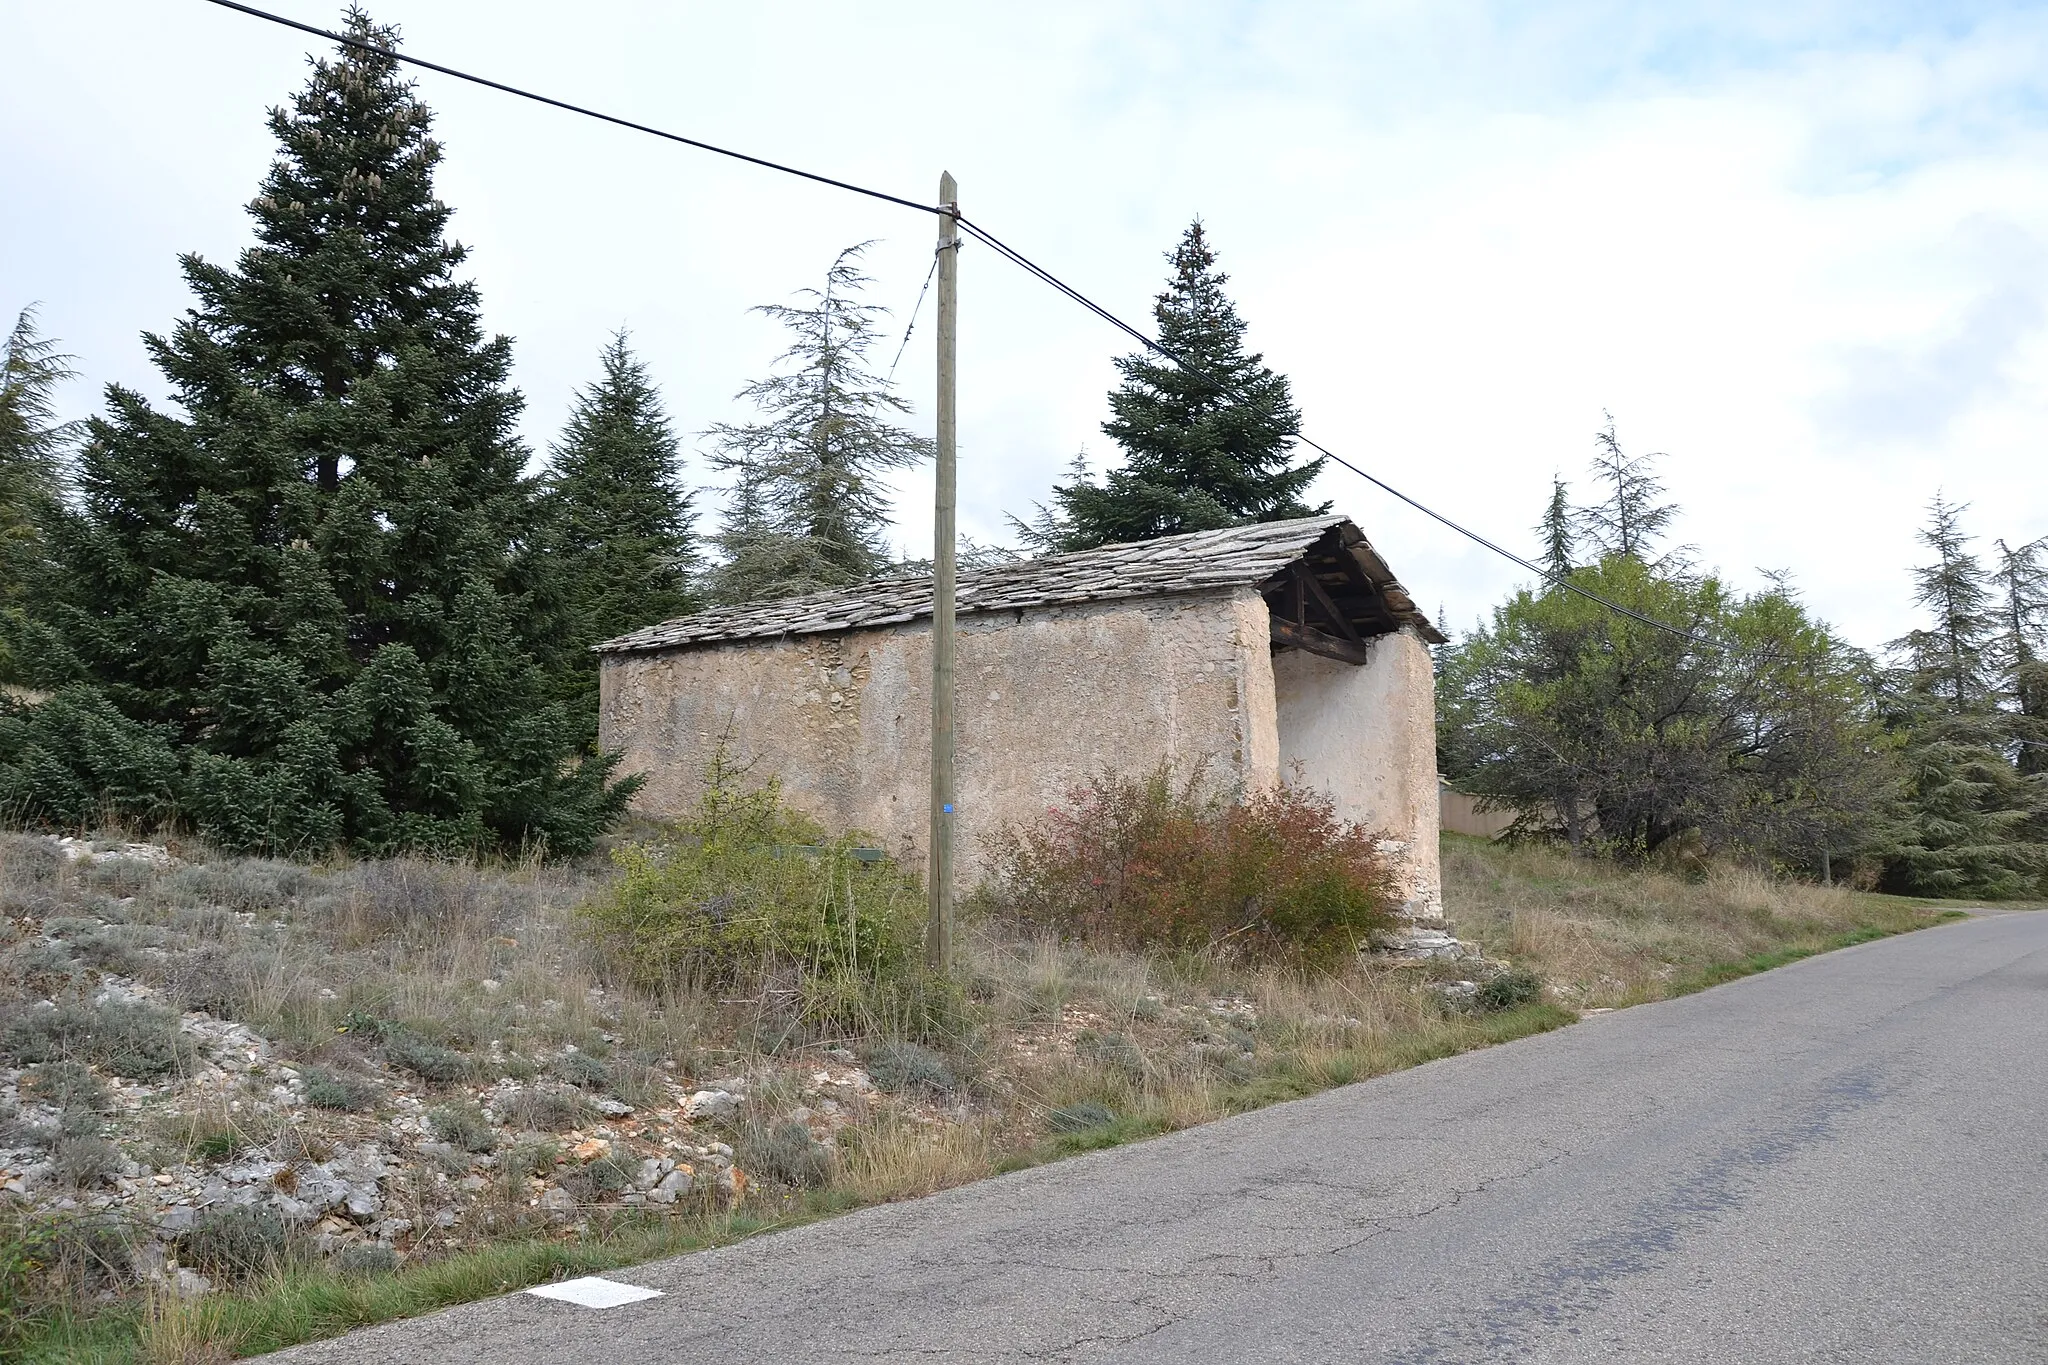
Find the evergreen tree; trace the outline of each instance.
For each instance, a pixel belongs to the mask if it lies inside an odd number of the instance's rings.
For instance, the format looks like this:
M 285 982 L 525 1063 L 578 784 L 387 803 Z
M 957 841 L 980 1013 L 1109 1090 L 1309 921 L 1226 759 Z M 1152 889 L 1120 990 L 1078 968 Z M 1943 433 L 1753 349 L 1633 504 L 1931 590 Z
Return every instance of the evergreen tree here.
M 1554 473 L 1552 492 L 1542 517 L 1535 530 L 1541 544 L 1538 562 L 1553 580 L 1560 581 L 1569 577 L 1574 568 L 1573 557 L 1574 548 L 1573 513 L 1569 503 L 1567 486 L 1560 476 Z
M 713 594 L 721 601 L 761 600 L 857 583 L 885 572 L 892 562 L 886 537 L 891 502 L 883 474 L 929 459 L 934 444 L 889 420 L 911 410 L 888 379 L 870 370 L 866 357 L 889 310 L 859 299 L 870 279 L 857 269 L 866 242 L 842 251 L 827 273 L 824 290 L 803 290 L 804 306 L 766 305 L 756 309 L 786 326 L 794 336 L 775 373 L 750 385 L 738 394 L 762 412 L 763 420 L 747 425 L 720 424 L 711 428 L 713 465 L 737 475 L 718 544 L 722 561 L 712 577 Z
M 2017 768 L 2022 775 L 2039 780 L 2048 779 L 2048 536 L 2013 548 L 2002 539 L 1995 542 L 1998 559 L 1992 574 L 1999 620 L 1997 650 L 2006 701 L 2012 709 Z
M 547 539 L 557 593 L 566 619 L 557 690 L 587 746 L 596 739 L 598 662 L 588 647 L 607 638 L 695 610 L 699 603 L 692 585 L 698 565 L 690 496 L 680 487 L 678 446 L 655 388 L 621 330 L 600 353 L 601 377 L 578 395 L 564 432 L 554 447 L 545 492 Z
M 1894 644 L 1905 651 L 1917 689 L 1940 700 L 1951 713 L 1961 715 L 1983 711 L 1994 702 L 1992 651 L 1997 627 L 1991 588 L 1982 565 L 1968 547 L 1971 537 L 1962 532 L 1960 518 L 1968 507 L 1950 504 L 1938 493 L 1929 508 L 1929 524 L 1916 536 L 1934 555 L 1933 562 L 1914 569 L 1914 604 L 1927 609 L 1933 618 L 1931 628 L 1913 631 Z
M 21 634 L 23 607 L 47 558 L 43 529 L 58 506 L 59 464 L 76 436 L 76 424 L 56 419 L 54 389 L 72 376 L 67 357 L 58 353 L 54 342 L 38 334 L 33 306 L 23 309 L 0 348 L 0 682 L 14 681 L 13 650 L 7 642 Z
M 1887 689 L 1888 722 L 1903 738 L 1902 760 L 1907 774 L 1907 822 L 1886 877 L 1891 889 L 1939 895 L 2005 897 L 2034 893 L 2048 864 L 2048 848 L 2030 837 L 2030 827 L 2042 816 L 2042 791 L 2022 777 L 2010 758 L 2011 720 L 2000 708 L 1995 659 L 1998 621 L 1991 585 L 1960 524 L 1964 508 L 1936 495 L 1919 539 L 1933 554 L 1932 562 L 1915 569 L 1914 602 L 1928 611 L 1932 622 L 1892 643 L 1901 661 Z
M 1709 849 L 1756 854 L 1825 875 L 1833 857 L 1871 851 L 1883 843 L 1896 779 L 1854 654 L 1808 614 L 1781 584 L 1755 595 L 1737 595 L 1715 579 L 1663 575 L 1632 556 L 1615 552 L 1574 572 L 1575 581 L 1653 620 L 1667 621 L 1724 642 L 1713 649 L 1620 615 L 1575 593 L 1524 590 L 1494 612 L 1492 620 L 1447 651 L 1439 683 L 1439 750 L 1449 776 L 1519 812 L 1525 833 L 1561 828 L 1574 849 L 1596 844 L 1622 852 L 1650 853 L 1683 836 L 1695 836 Z
M 1606 415 L 1606 425 L 1595 434 L 1597 452 L 1592 465 L 1593 478 L 1607 488 L 1605 498 L 1576 512 L 1577 532 L 1599 555 L 1620 554 L 1659 568 L 1682 561 L 1683 553 L 1653 560 L 1650 552 L 1680 511 L 1676 504 L 1657 502 L 1665 487 L 1653 472 L 1661 453 L 1629 457 L 1620 446 L 1611 414 Z
M 0 729 L 0 798 L 31 817 L 77 821 L 84 799 L 136 816 L 176 811 L 222 844 L 248 848 L 545 846 L 560 852 L 584 847 L 624 804 L 626 784 L 606 786 L 606 761 L 573 762 L 577 733 L 534 658 L 554 646 L 530 604 L 538 506 L 513 425 L 522 401 L 508 385 L 510 341 L 483 335 L 475 286 L 455 275 L 466 253 L 444 235 L 451 210 L 434 196 L 431 117 L 385 53 L 344 46 L 268 121 L 280 151 L 250 207 L 257 240 L 230 269 L 188 255 L 182 268 L 198 302 L 168 337 L 145 338 L 183 413 L 160 412 L 134 391 L 113 387 L 78 459 L 78 504 L 52 530 L 67 590 L 48 605 L 37 666 L 44 683 L 66 687 L 54 703 L 11 715 Z M 386 49 L 398 36 L 351 9 L 349 35 Z M 85 753 L 69 716 L 89 718 L 98 738 Z
M 1310 508 L 1301 498 L 1322 467 L 1321 459 L 1293 466 L 1291 449 L 1301 421 L 1287 380 L 1244 349 L 1245 326 L 1223 289 L 1229 277 L 1220 271 L 1200 220 L 1196 220 L 1169 258 L 1173 271 L 1153 310 L 1162 345 L 1183 364 L 1137 352 L 1116 360 L 1123 379 L 1109 399 L 1113 417 L 1101 428 L 1125 450 L 1127 463 L 1096 482 L 1080 472 L 1054 489 L 1055 513 L 1045 530 L 1058 549 L 1074 550 L 1247 523 L 1313 515 L 1329 506 Z

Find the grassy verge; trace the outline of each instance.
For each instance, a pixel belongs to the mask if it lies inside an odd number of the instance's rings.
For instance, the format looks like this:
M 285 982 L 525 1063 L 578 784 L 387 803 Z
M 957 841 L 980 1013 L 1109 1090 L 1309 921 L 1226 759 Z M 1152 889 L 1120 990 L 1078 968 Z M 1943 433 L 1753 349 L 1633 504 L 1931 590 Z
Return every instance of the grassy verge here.
M 303 1068 L 345 1072 L 371 1096 L 361 1110 L 304 1109 L 274 1126 L 262 1110 L 274 1076 L 234 1089 L 251 1143 L 375 1140 L 413 1167 L 385 1193 L 418 1226 L 399 1269 L 355 1274 L 308 1246 L 206 1297 L 179 1300 L 137 1276 L 109 1302 L 88 1292 L 39 1299 L 0 1333 L 0 1352 L 29 1360 L 190 1365 L 255 1354 L 572 1275 L 601 1272 L 1155 1136 L 1573 1022 L 1582 1011 L 1668 998 L 1824 951 L 1956 917 L 1941 904 L 1782 883 L 1730 868 L 1684 878 L 1446 838 L 1446 897 L 1454 930 L 1487 960 L 1399 965 L 1368 961 L 1321 973 L 1089 948 L 982 923 L 964 933 L 960 988 L 969 1004 L 954 1036 L 932 1039 L 926 1077 L 858 1095 L 842 1087 L 854 1055 L 876 1071 L 877 1036 L 791 1041 L 762 1026 L 768 1003 L 635 990 L 579 946 L 572 908 L 602 871 L 389 864 L 310 872 L 255 862 L 158 873 L 126 868 L 37 874 L 36 894 L 95 912 L 104 924 L 74 914 L 63 940 L 79 963 L 115 959 L 117 931 L 147 948 L 200 926 L 208 937 L 191 959 L 238 989 L 211 988 L 217 1004 Z M 405 1119 L 421 1105 L 466 1105 L 492 1074 L 559 1075 L 573 1054 L 603 1059 L 637 1116 L 606 1131 L 637 1156 L 662 1142 L 727 1140 L 756 1172 L 753 1192 L 735 1208 L 707 1201 L 663 1213 L 592 1194 L 574 1222 L 547 1221 L 529 1207 L 540 1188 L 498 1175 L 442 1236 L 431 1199 L 448 1188 Z M 161 1170 L 211 1170 L 250 1144 L 191 1144 L 149 1108 L 191 1103 L 169 1085 L 161 1096 L 104 1129 L 128 1156 Z M 430 1084 L 381 1061 L 352 1021 L 371 1016 L 462 1056 L 471 1078 Z M 1542 979 L 1544 998 L 1490 1014 L 1451 1006 L 1442 988 L 1505 961 Z M 830 1140 L 830 1166 L 818 1180 L 773 1177 L 767 1139 L 800 1118 Z M 741 1112 L 717 1123 L 685 1119 L 670 1096 L 727 1075 L 752 1078 Z M 603 1174 L 564 1155 L 580 1133 L 557 1134 L 551 1184 Z M 828 1134 L 816 1077 L 829 1052 L 839 1073 Z M 21 971 L 48 970 L 49 944 L 19 931 Z M 498 1167 L 535 1139 L 499 1130 Z M 175 954 L 147 970 L 190 971 Z M 128 895 L 113 923 L 105 895 Z

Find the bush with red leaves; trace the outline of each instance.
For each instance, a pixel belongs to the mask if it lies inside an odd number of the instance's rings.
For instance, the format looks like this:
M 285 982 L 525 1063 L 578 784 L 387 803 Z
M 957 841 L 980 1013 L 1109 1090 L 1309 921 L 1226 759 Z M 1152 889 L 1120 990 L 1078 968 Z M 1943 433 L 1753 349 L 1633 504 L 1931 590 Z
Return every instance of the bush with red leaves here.
M 1399 893 L 1375 834 L 1337 816 L 1332 800 L 1315 790 L 1283 784 L 1233 803 L 1205 794 L 1201 774 L 1178 782 L 1164 769 L 1139 777 L 1104 774 L 1069 793 L 1067 805 L 1005 832 L 994 844 L 998 906 L 1007 915 L 1089 942 L 1179 952 L 1212 951 L 1232 957 L 1327 965 L 1353 954 L 1371 934 L 1392 927 Z

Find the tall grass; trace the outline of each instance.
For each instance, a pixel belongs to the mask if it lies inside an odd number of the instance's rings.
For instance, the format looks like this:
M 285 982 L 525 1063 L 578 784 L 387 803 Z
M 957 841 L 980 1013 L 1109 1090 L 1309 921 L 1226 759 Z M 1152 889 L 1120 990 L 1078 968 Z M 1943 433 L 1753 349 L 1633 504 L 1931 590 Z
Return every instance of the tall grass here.
M 1438 985 L 1491 969 L 1473 962 L 1400 965 L 1351 957 L 1324 965 L 1202 948 L 1092 942 L 993 913 L 963 922 L 959 966 L 942 1008 L 850 1012 L 793 1032 L 772 975 L 641 970 L 590 927 L 580 908 L 612 894 L 618 874 L 606 863 L 465 865 L 412 859 L 306 867 L 219 858 L 171 870 L 58 866 L 40 841 L 0 835 L 0 892 L 13 916 L 49 917 L 87 906 L 206 953 L 205 979 L 167 959 L 153 971 L 168 991 L 198 991 L 302 1060 L 370 1075 L 384 1029 L 449 1049 L 479 1066 L 546 1077 L 568 1043 L 626 1075 L 639 1066 L 683 1084 L 727 1073 L 754 1076 L 748 1130 L 772 1134 L 788 1121 L 826 1050 L 869 1057 L 920 1030 L 946 1074 L 901 1094 L 846 1097 L 819 1189 L 766 1183 L 736 1209 L 714 1200 L 665 1216 L 594 1213 L 581 1235 L 539 1234 L 517 1181 L 450 1237 L 423 1241 L 397 1273 L 355 1274 L 293 1256 L 250 1283 L 194 1301 L 136 1292 L 108 1307 L 78 1257 L 63 1284 L 1 1275 L 42 1358 L 203 1362 L 260 1351 L 539 1282 L 702 1247 L 855 1206 L 923 1195 L 1002 1171 L 1163 1133 L 1570 1022 L 1578 1010 L 1663 997 L 1855 939 L 1930 923 L 1940 912 L 1923 903 L 1785 883 L 1729 867 L 1692 879 L 1447 837 L 1445 905 L 1459 936 L 1542 977 L 1546 998 L 1494 1014 L 1448 1007 Z M 153 1142 L 184 1160 L 315 1136 L 300 1126 L 278 1135 L 263 1110 L 186 1106 L 160 1120 Z M 47 958 L 0 951 L 0 1004 L 65 985 Z

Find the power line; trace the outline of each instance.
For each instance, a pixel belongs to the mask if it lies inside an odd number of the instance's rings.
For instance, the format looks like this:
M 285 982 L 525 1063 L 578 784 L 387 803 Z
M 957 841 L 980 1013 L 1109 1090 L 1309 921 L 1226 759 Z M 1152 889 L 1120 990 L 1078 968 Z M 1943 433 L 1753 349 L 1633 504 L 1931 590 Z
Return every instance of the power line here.
M 1401 501 L 1549 583 L 1594 602 L 1615 613 L 1704 647 L 1725 650 L 1727 645 L 1637 612 L 1537 565 L 1406 494 L 1298 431 L 1295 439 Z M 1140 329 L 1129 324 L 964 217 L 960 221 L 963 228 L 1009 260 L 1156 353 L 1174 362 L 1183 372 L 1200 379 L 1210 379 L 1187 360 Z
M 206 0 L 211 4 L 342 45 L 562 110 L 768 169 L 936 216 L 953 215 L 960 228 L 1027 273 L 1196 378 L 1209 379 L 1175 352 L 1097 303 L 957 211 L 955 206 L 934 206 L 720 146 L 501 82 L 232 0 Z M 1298 432 L 1298 440 L 1410 506 L 1552 584 L 1594 602 L 1615 613 L 1704 647 L 1726 649 L 1725 645 L 1639 613 L 1546 570 L 1420 502 Z
M 935 249 L 932 262 L 925 281 L 919 292 L 896 355 L 888 372 L 887 380 L 893 383 L 893 376 L 906 350 L 924 299 L 938 267 L 939 259 L 938 251 Z
M 928 214 L 942 215 L 943 209 L 717 145 L 561 100 L 299 21 L 233 0 L 206 0 L 212 4 L 340 44 L 548 106 L 775 171 L 816 182 Z

